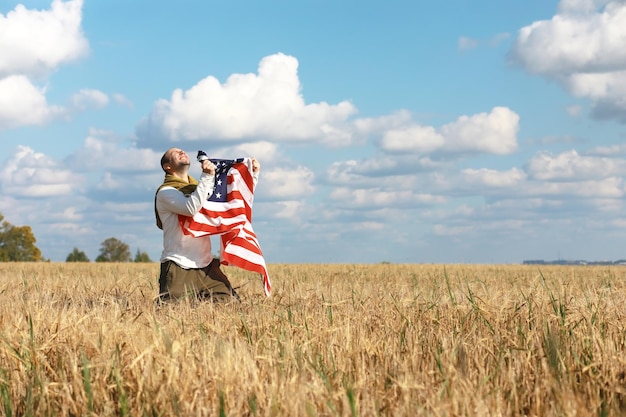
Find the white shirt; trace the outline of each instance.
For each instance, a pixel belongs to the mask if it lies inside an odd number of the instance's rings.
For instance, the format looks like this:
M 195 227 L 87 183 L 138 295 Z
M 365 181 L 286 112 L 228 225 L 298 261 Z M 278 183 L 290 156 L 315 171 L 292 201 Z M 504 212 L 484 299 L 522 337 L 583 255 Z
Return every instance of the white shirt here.
M 156 207 L 163 226 L 163 250 L 160 261 L 172 260 L 180 266 L 187 269 L 192 268 L 202 268 L 208 265 L 213 258 L 210 236 L 194 237 L 184 234 L 178 220 L 178 215 L 192 216 L 199 211 L 205 201 L 213 192 L 215 176 L 203 172 L 199 178 L 196 190 L 187 196 L 180 191 L 172 187 L 164 187 L 158 191 L 156 198 Z

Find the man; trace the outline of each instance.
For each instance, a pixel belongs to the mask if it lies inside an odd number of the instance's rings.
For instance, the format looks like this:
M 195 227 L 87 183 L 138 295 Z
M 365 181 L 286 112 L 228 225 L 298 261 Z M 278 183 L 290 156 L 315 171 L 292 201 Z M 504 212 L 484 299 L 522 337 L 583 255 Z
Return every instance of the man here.
M 161 159 L 161 165 L 166 175 L 163 183 L 156 192 L 155 207 L 157 226 L 163 230 L 163 251 L 161 257 L 161 271 L 159 281 L 159 295 L 161 300 L 183 297 L 192 294 L 201 299 L 217 301 L 240 300 L 226 276 L 220 269 L 219 260 L 213 258 L 210 236 L 194 237 L 183 234 L 177 215 L 192 216 L 200 210 L 204 202 L 213 192 L 215 180 L 215 165 L 209 160 L 202 161 L 202 172 L 198 180 L 188 175 L 190 161 L 189 154 L 178 148 L 171 148 L 166 151 Z M 256 183 L 260 170 L 260 164 L 252 157 L 253 178 Z

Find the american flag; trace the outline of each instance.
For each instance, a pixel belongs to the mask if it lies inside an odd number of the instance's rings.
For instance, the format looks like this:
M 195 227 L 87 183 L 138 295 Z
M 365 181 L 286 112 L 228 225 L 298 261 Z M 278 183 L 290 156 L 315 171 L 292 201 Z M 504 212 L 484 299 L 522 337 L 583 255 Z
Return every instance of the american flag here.
M 257 272 L 262 275 L 265 295 L 269 296 L 271 291 L 271 285 L 264 258 L 255 233 L 252 227 L 252 206 L 254 195 L 254 186 L 252 174 L 252 158 L 242 158 L 233 160 L 210 159 L 216 165 L 215 186 L 212 194 L 203 205 L 199 212 L 192 217 L 179 215 L 179 221 L 185 234 L 197 237 L 209 235 L 221 235 L 221 264 L 236 266 L 249 271 Z

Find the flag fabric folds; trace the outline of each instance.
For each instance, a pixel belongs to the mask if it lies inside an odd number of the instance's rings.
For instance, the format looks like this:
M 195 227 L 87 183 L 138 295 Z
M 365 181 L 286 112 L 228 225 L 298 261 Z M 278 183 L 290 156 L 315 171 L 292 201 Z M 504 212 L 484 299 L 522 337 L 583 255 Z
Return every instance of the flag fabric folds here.
M 215 186 L 213 193 L 204 203 L 200 211 L 192 217 L 179 215 L 179 221 L 184 233 L 197 237 L 209 235 L 220 235 L 221 247 L 221 264 L 236 266 L 249 271 L 256 272 L 262 275 L 264 292 L 269 297 L 271 290 L 271 285 L 264 258 L 255 233 L 252 227 L 252 207 L 255 186 L 252 174 L 252 158 L 241 158 L 233 160 L 210 159 L 216 165 Z

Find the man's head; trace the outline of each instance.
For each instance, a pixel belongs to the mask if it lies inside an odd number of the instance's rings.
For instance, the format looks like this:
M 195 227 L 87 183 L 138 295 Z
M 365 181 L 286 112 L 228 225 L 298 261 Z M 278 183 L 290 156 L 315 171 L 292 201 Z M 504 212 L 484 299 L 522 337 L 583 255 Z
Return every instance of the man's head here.
M 190 158 L 186 152 L 178 148 L 169 148 L 163 155 L 161 159 L 161 166 L 165 173 L 169 174 L 178 173 L 187 170 L 190 165 Z

